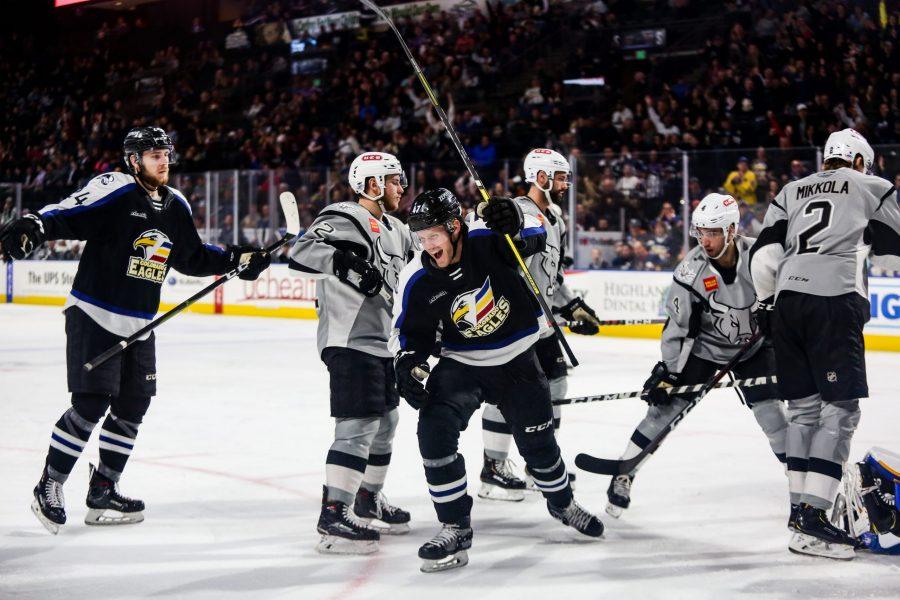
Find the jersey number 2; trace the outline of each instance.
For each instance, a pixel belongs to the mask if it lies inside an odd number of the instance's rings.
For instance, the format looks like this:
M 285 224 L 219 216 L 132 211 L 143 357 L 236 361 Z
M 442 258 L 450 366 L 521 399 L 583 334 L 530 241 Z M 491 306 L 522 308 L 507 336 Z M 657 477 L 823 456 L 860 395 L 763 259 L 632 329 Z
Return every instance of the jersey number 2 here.
M 811 253 L 818 253 L 821 247 L 820 245 L 810 245 L 810 239 L 830 227 L 833 208 L 832 202 L 825 200 L 817 200 L 807 204 L 804 210 L 804 215 L 810 216 L 819 211 L 819 220 L 798 234 L 798 254 Z

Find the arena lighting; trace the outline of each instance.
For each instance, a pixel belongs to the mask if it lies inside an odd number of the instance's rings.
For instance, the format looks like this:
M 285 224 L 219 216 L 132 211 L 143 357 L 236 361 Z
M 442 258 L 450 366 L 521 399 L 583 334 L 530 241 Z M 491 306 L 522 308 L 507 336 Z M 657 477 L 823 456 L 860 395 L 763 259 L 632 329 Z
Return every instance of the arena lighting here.
M 54 8 L 58 8 L 70 5 L 83 3 L 91 1 L 89 0 L 54 0 Z

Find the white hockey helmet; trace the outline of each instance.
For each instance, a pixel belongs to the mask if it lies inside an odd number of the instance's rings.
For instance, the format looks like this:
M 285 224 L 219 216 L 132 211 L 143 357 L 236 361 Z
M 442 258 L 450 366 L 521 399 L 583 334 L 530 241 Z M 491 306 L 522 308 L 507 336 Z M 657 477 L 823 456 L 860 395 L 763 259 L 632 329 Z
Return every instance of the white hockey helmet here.
M 864 137 L 851 127 L 832 133 L 828 138 L 823 149 L 823 161 L 832 158 L 838 158 L 846 161 L 853 165 L 856 155 L 862 155 L 865 171 L 870 172 L 874 163 L 874 151 Z
M 690 230 L 691 236 L 700 239 L 699 229 L 722 229 L 723 235 L 727 235 L 729 227 L 734 224 L 735 235 L 741 219 L 737 200 L 730 195 L 711 193 L 704 197 L 692 213 Z
M 348 176 L 348 182 L 353 192 L 370 200 L 377 201 L 383 196 L 385 185 L 385 175 L 400 175 L 400 183 L 403 188 L 407 187 L 407 181 L 399 160 L 394 155 L 384 152 L 364 152 L 355 158 L 351 163 Z M 366 192 L 366 180 L 373 176 L 382 192 L 377 197 L 371 197 Z
M 564 156 L 554 150 L 543 148 L 537 148 L 532 150 L 525 156 L 524 163 L 525 181 L 537 185 L 537 179 L 539 171 L 544 171 L 547 175 L 549 179 L 553 179 L 555 172 L 564 172 L 568 175 L 571 171 L 569 163 Z

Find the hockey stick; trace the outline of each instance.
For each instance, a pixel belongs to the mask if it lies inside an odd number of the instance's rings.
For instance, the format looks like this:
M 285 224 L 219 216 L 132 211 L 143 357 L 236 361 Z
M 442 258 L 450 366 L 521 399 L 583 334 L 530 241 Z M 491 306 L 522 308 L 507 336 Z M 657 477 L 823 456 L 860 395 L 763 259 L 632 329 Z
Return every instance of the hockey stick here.
M 660 318 L 656 319 L 631 319 L 609 320 L 602 320 L 596 323 L 597 326 L 616 326 L 639 325 L 647 325 L 664 324 L 668 320 L 664 318 Z M 586 324 L 590 324 L 590 322 L 580 321 L 573 321 L 569 322 L 560 322 L 559 325 L 569 327 L 569 328 L 576 327 Z
M 557 406 L 614 400 L 641 397 L 642 391 L 614 393 L 592 396 L 587 396 L 553 400 L 552 405 Z M 728 381 L 720 381 L 708 389 L 739 388 L 747 388 L 773 384 L 777 384 L 777 376 L 759 377 Z M 706 384 L 696 384 L 676 387 L 666 388 L 667 393 L 674 396 L 698 393 L 704 388 Z
M 395 34 L 425 91 L 436 111 L 458 153 L 484 201 L 490 201 L 490 197 L 479 176 L 471 160 L 463 146 L 453 126 L 437 99 L 421 68 L 405 42 L 402 35 L 390 17 L 371 0 L 360 0 L 361 3 L 370 9 L 390 26 Z M 508 234 L 504 236 L 526 280 L 540 304 L 545 316 L 553 328 L 559 342 L 563 348 L 573 366 L 578 366 L 578 362 L 566 340 L 561 329 L 553 317 L 551 310 L 541 292 L 511 237 Z
M 140 338 L 192 305 L 212 291 L 237 276 L 247 268 L 247 262 L 240 265 L 178 305 L 117 344 L 111 347 L 82 366 L 85 371 L 89 372 L 134 344 Z M 282 192 L 279 198 L 282 210 L 285 216 L 286 226 L 286 232 L 283 237 L 264 249 L 271 254 L 292 240 L 300 233 L 300 222 L 295 196 L 289 192 Z
M 620 460 L 604 459 L 581 453 L 576 456 L 575 463 L 580 469 L 593 473 L 611 475 L 627 474 L 634 470 L 649 454 L 655 451 L 667 436 L 716 384 L 730 372 L 762 336 L 762 332 L 757 330 L 735 354 L 729 362 L 725 365 L 708 381 L 700 388 L 696 395 L 685 407 L 681 409 L 664 429 L 642 450 L 635 456 L 629 459 Z

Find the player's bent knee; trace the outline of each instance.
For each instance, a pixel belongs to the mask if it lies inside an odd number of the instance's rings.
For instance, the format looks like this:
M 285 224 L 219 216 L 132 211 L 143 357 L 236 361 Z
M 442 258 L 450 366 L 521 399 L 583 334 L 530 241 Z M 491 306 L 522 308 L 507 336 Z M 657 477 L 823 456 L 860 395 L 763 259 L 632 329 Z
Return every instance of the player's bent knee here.
M 103 416 L 110 405 L 111 397 L 105 394 L 79 393 L 73 393 L 71 401 L 73 407 L 80 417 L 89 422 L 96 424 Z
M 138 425 L 142 423 L 142 420 L 148 410 L 152 397 L 146 396 L 144 397 L 121 397 L 113 399 L 111 412 L 119 419 Z
M 787 428 L 787 419 L 783 405 L 780 400 L 771 399 L 756 402 L 750 407 L 758 423 L 764 432 L 769 433 L 774 433 Z
M 822 409 L 822 401 L 818 393 L 805 398 L 789 400 L 788 405 L 788 412 L 789 422 L 796 425 L 810 426 L 814 426 L 818 423 Z

